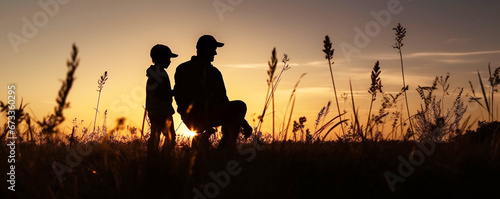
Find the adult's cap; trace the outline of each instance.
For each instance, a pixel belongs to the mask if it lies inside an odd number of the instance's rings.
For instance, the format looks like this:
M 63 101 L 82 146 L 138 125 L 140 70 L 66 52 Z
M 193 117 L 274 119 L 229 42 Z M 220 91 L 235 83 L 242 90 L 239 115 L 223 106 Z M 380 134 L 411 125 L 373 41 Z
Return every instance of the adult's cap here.
M 196 46 L 197 49 L 204 48 L 222 47 L 224 46 L 224 43 L 219 42 L 211 35 L 204 35 L 199 38 L 199 39 Z
M 150 55 L 153 60 L 155 60 L 155 59 L 163 56 L 178 57 L 178 55 L 172 52 L 170 48 L 167 46 L 160 44 L 158 44 L 151 48 Z

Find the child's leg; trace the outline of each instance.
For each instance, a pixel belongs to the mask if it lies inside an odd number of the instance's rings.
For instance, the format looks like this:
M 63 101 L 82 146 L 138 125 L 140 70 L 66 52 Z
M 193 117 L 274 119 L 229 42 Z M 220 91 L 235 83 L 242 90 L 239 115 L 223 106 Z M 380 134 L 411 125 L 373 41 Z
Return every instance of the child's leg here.
M 158 156 L 159 152 L 159 148 L 160 136 L 161 132 L 165 127 L 165 123 L 164 119 L 160 118 L 156 118 L 152 117 L 154 118 L 150 118 L 151 124 L 151 130 L 150 137 L 148 140 L 148 147 L 147 149 L 148 153 L 148 157 Z
M 174 148 L 176 144 L 176 135 L 172 116 L 168 116 L 165 123 L 166 124 L 165 127 L 163 135 L 165 136 L 165 139 L 162 151 L 162 153 L 166 154 L 170 154 L 170 153 Z
M 147 148 L 148 154 L 147 152 L 148 157 L 151 157 L 157 154 L 159 141 L 159 133 L 158 124 L 152 122 L 151 125 L 151 131 L 150 136 L 148 140 Z

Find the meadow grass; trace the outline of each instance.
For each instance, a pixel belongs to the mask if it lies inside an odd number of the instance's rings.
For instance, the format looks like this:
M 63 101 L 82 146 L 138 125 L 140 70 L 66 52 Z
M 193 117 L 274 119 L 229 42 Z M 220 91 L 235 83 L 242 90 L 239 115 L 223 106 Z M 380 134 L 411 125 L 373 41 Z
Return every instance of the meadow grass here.
M 405 182 L 397 186 L 396 192 L 391 193 L 382 175 L 387 170 L 397 172 L 398 156 L 408 157 L 415 149 L 415 143 L 408 141 L 367 141 L 365 145 L 359 142 L 326 142 L 316 143 L 281 141 L 276 143 L 282 148 L 275 149 L 269 144 L 264 144 L 265 148 L 257 153 L 253 162 L 246 162 L 250 155 L 223 156 L 211 150 L 203 156 L 203 160 L 190 148 L 181 143 L 176 149 L 173 158 L 160 163 L 161 170 L 156 173 L 158 180 L 150 181 L 147 177 L 146 147 L 143 140 L 136 139 L 125 142 L 110 139 L 107 144 L 100 143 L 93 144 L 92 152 L 81 160 L 81 164 L 73 168 L 72 172 L 64 175 L 64 180 L 59 182 L 50 166 L 53 161 L 64 161 L 68 153 L 67 145 L 44 143 L 40 145 L 24 142 L 18 145 L 20 157 L 17 166 L 18 198 L 146 198 L 150 196 L 165 198 L 194 198 L 193 188 L 202 188 L 212 180 L 210 172 L 216 173 L 225 169 L 226 163 L 233 160 L 237 161 L 241 167 L 241 173 L 231 177 L 229 185 L 220 191 L 218 198 L 296 198 L 328 196 L 334 197 L 389 196 L 401 197 L 414 196 L 473 196 L 477 194 L 489 194 L 495 192 L 498 183 L 490 183 L 486 180 L 500 177 L 500 160 L 498 156 L 499 144 L 485 144 L 463 141 L 436 143 L 436 153 L 426 158 L 425 162 Z M 242 144 L 242 148 L 252 148 L 251 144 Z M 6 148 L 1 148 L 0 154 L 7 154 Z M 4 190 L 1 195 L 12 196 Z

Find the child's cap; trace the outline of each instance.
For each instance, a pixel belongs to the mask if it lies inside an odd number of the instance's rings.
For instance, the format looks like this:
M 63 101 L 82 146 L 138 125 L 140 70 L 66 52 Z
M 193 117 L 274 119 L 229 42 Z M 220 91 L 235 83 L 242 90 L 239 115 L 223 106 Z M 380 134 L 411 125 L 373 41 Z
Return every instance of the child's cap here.
M 153 60 L 154 60 L 160 57 L 165 56 L 174 57 L 178 57 L 178 55 L 173 53 L 172 52 L 169 47 L 161 44 L 158 44 L 151 48 L 150 55 Z

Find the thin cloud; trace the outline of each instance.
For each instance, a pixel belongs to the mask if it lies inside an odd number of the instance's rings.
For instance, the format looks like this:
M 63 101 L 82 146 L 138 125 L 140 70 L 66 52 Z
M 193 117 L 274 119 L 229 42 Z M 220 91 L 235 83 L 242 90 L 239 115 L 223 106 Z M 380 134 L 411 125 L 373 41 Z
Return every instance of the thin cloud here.
M 484 51 L 462 52 L 425 52 L 411 53 L 407 55 L 403 55 L 405 59 L 415 58 L 430 57 L 451 57 L 470 56 L 479 55 L 496 54 L 500 54 L 500 50 L 496 50 L 492 51 Z M 387 54 L 389 53 L 386 53 L 382 54 L 372 54 L 367 56 L 361 57 L 365 59 L 370 59 L 377 58 L 377 60 L 397 60 L 401 58 L 396 54 L 394 53 Z M 442 59 L 445 60 L 452 60 L 450 59 Z M 454 59 L 455 61 L 458 59 Z M 454 61 L 449 61 L 452 62 Z
M 268 63 L 255 63 L 253 64 L 233 64 L 221 65 L 221 67 L 239 68 L 246 69 L 268 69 L 269 67 Z M 301 66 L 301 64 L 295 63 L 289 63 L 288 65 L 291 67 Z M 281 70 L 282 66 L 283 68 L 283 64 L 282 62 L 278 62 L 277 65 L 277 69 Z
M 332 88 L 328 87 L 302 87 L 304 88 L 299 88 L 298 87 L 297 92 L 311 94 L 326 94 L 326 93 L 330 94 L 332 92 Z
M 303 94 L 307 94 L 307 96 L 322 96 L 320 95 L 332 96 L 333 94 L 333 88 L 331 87 L 303 87 L 297 89 L 297 93 Z M 363 97 L 368 95 L 367 91 L 363 90 L 354 90 L 353 93 L 356 98 L 356 96 Z M 339 90 L 336 92 L 341 93 L 346 93 L 350 94 L 350 90 Z M 286 89 L 282 91 L 285 93 L 289 93 L 293 90 L 291 89 Z M 340 98 L 340 93 L 339 96 L 339 100 Z
M 327 65 L 329 64 L 325 61 L 310 61 L 312 62 L 308 62 L 301 65 L 308 66 L 325 66 L 325 64 Z
M 478 60 L 471 60 L 455 59 L 444 59 L 440 60 L 436 60 L 439 62 L 449 64 L 457 64 L 472 63 L 480 61 Z
M 308 66 L 318 66 L 323 67 L 327 66 L 328 68 L 328 62 L 325 58 L 325 60 L 321 60 L 311 61 L 303 64 L 301 65 Z M 332 64 L 336 65 L 341 64 L 348 63 L 350 62 L 346 62 L 346 60 L 342 58 L 340 58 L 334 57 L 333 62 Z
M 468 40 L 461 38 L 451 38 L 449 39 L 448 39 L 444 42 L 449 43 L 451 43 L 464 42 Z
M 406 57 L 411 58 L 423 57 L 436 56 L 469 56 L 476 55 L 495 54 L 500 54 L 500 50 L 496 50 L 498 51 L 484 51 L 466 52 L 427 52 L 413 53 Z
M 267 63 L 258 63 L 254 64 L 233 64 L 223 65 L 220 67 L 228 67 L 235 68 L 252 69 L 265 69 L 269 67 Z

